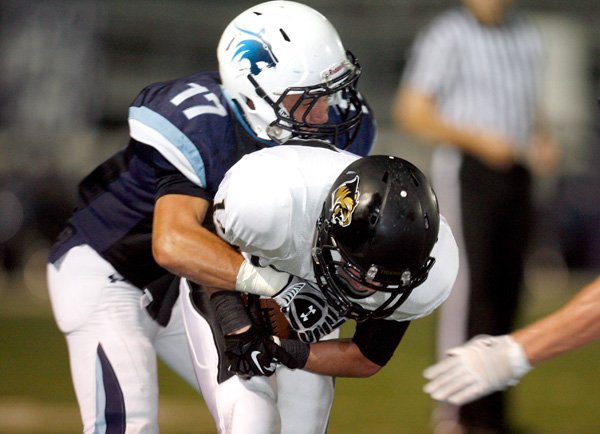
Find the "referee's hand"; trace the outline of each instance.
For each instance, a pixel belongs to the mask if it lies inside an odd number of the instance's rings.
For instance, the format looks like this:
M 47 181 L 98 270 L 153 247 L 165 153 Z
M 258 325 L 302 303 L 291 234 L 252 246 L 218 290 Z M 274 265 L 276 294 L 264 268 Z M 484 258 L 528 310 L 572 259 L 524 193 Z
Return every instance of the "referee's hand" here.
M 509 168 L 516 163 L 519 157 L 518 153 L 510 140 L 508 140 L 505 136 L 488 132 L 477 133 L 473 141 L 474 148 L 471 153 L 482 162 L 493 169 L 504 170 Z

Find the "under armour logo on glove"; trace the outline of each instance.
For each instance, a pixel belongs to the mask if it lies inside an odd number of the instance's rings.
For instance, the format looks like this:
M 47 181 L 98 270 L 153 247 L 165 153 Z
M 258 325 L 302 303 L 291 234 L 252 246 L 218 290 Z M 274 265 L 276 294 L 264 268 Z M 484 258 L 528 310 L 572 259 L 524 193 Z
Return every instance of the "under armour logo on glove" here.
M 293 329 L 297 331 L 300 340 L 307 343 L 316 342 L 326 335 L 330 333 L 344 323 L 346 318 L 338 314 L 327 302 L 322 292 L 315 284 L 295 276 L 293 276 L 287 287 L 274 296 L 274 300 L 278 303 Z
M 307 323 L 309 320 L 311 314 L 315 314 L 318 312 L 317 311 L 312 304 L 308 306 L 307 311 L 300 314 L 301 319 L 303 323 Z

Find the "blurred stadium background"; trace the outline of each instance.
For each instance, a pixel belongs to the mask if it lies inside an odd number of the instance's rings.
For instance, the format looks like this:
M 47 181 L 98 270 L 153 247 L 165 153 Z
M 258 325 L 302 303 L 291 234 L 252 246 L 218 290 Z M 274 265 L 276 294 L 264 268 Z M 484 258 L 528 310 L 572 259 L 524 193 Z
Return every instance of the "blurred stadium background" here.
M 0 433 L 79 433 L 79 419 L 70 381 L 66 346 L 52 319 L 46 293 L 44 269 L 48 246 L 72 207 L 78 180 L 107 156 L 127 142 L 126 118 L 128 106 L 141 88 L 150 83 L 216 67 L 215 48 L 223 28 L 235 15 L 258 1 L 219 0 L 0 0 L 0 243 Z M 597 103 L 600 74 L 600 6 L 597 0 L 514 0 L 538 21 L 549 43 L 547 80 L 544 93 L 552 128 L 567 151 L 558 175 L 538 182 L 539 233 L 530 258 L 522 321 L 529 321 L 557 307 L 600 270 L 600 118 Z M 364 67 L 360 87 L 368 97 L 380 125 L 377 152 L 402 155 L 428 171 L 429 150 L 390 128 L 390 104 L 411 43 L 417 31 L 440 9 L 457 4 L 459 0 L 325 0 L 304 2 L 322 11 L 336 26 L 347 48 L 355 53 Z M 433 360 L 433 316 L 415 323 L 391 363 L 382 373 L 369 380 L 339 379 L 331 424 L 331 433 L 427 433 L 431 403 L 422 390 L 421 370 Z M 532 372 L 513 393 L 512 418 L 523 433 L 600 433 L 598 410 L 600 349 L 597 344 L 561 357 Z M 161 428 L 166 434 L 215 432 L 202 400 L 166 369 L 161 371 Z

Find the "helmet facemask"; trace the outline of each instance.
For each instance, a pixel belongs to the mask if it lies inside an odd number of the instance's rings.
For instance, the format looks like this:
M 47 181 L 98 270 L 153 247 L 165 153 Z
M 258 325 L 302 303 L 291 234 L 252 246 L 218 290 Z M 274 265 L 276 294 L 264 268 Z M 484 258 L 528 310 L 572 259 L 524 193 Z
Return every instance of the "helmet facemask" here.
M 376 274 L 381 274 L 381 269 L 374 264 L 366 271 L 351 263 L 349 258 L 343 254 L 334 239 L 330 234 L 330 222 L 320 218 L 317 227 L 315 245 L 312 252 L 315 275 L 320 287 L 327 299 L 336 309 L 342 315 L 360 322 L 369 319 L 380 319 L 388 317 L 409 297 L 413 290 L 426 280 L 429 272 L 435 262 L 434 258 L 430 257 L 419 271 L 413 275 L 408 269 L 398 276 L 395 272 L 395 277 L 378 279 Z M 359 300 L 369 297 L 377 291 L 389 294 L 386 300 L 374 310 L 367 309 L 359 304 Z
M 362 115 L 362 104 L 356 88 L 361 69 L 359 63 L 351 53 L 347 51 L 348 59 L 343 65 L 345 72 L 337 76 L 329 77 L 324 72 L 323 76 L 324 82 L 310 86 L 292 87 L 287 87 L 275 101 L 262 89 L 258 81 L 250 73 L 247 77 L 254 87 L 256 92 L 271 108 L 275 115 L 275 120 L 265 129 L 271 140 L 280 143 L 291 138 L 312 139 L 326 140 L 334 144 L 340 143 L 340 138 L 345 135 L 343 142 L 347 146 L 352 143 L 358 131 Z M 311 112 L 319 101 L 323 98 L 327 99 L 329 119 L 326 123 L 311 123 L 308 118 Z M 287 102 L 292 99 L 292 103 Z

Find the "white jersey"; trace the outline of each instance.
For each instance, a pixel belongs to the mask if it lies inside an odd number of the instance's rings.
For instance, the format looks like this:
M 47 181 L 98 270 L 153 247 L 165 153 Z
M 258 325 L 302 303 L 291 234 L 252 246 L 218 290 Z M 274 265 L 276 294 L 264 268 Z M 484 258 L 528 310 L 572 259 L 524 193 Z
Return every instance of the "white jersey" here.
M 315 282 L 311 252 L 317 221 L 327 194 L 335 180 L 349 164 L 360 157 L 351 154 L 322 148 L 289 145 L 264 149 L 245 156 L 226 173 L 215 197 L 214 221 L 220 236 L 231 244 L 237 246 L 246 257 L 255 257 L 261 266 L 272 266 L 280 270 Z M 428 315 L 448 297 L 458 270 L 458 250 L 447 221 L 442 216 L 438 241 L 433 249 L 432 255 L 436 260 L 427 280 L 412 292 L 409 298 L 388 318 L 399 321 L 412 320 Z M 355 301 L 372 311 L 390 295 L 382 292 L 377 292 L 367 298 Z

